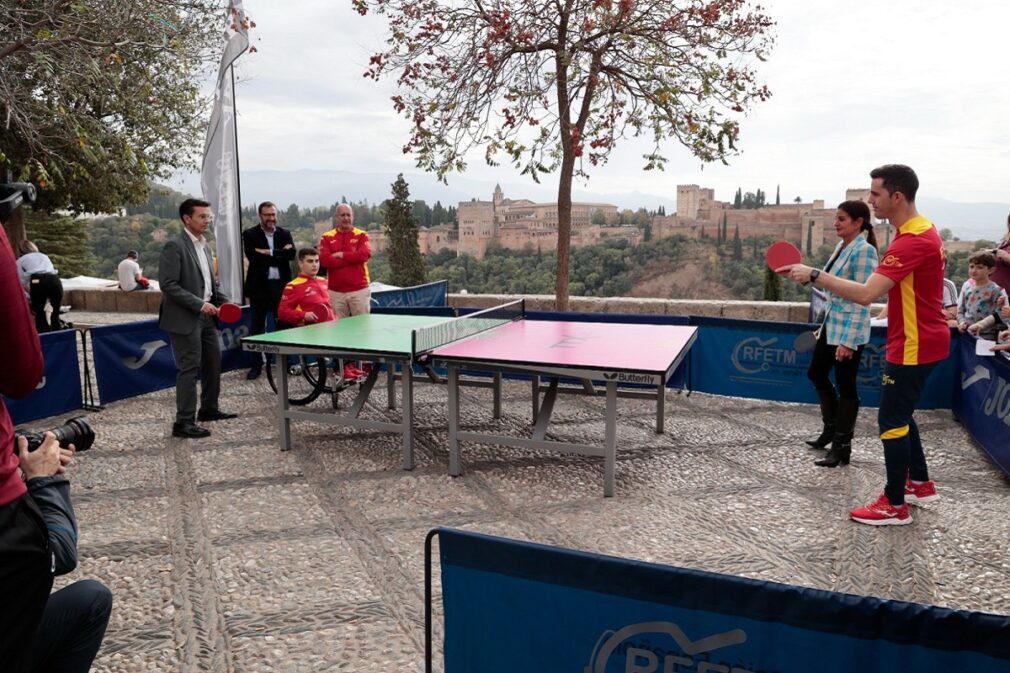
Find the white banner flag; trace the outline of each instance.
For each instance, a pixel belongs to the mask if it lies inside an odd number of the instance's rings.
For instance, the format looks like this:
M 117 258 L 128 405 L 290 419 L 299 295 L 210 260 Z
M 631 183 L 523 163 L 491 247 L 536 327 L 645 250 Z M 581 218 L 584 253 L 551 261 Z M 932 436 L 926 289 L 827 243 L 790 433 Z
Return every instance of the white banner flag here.
M 201 172 L 201 184 L 204 199 L 210 203 L 214 219 L 214 233 L 217 247 L 218 273 L 223 292 L 232 302 L 243 303 L 242 283 L 243 255 L 241 241 L 241 208 L 239 192 L 238 150 L 232 70 L 232 63 L 249 48 L 248 23 L 240 0 L 229 1 L 225 35 L 227 41 L 218 74 L 214 105 L 207 132 Z

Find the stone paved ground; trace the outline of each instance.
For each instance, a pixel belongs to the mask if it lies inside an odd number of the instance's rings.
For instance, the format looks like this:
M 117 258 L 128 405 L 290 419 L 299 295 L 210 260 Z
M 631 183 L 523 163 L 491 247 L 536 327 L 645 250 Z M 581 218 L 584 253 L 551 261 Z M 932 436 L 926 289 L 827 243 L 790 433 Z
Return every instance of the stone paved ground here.
M 449 478 L 444 387 L 417 385 L 417 469 L 403 472 L 398 436 L 295 423 L 293 451 L 280 453 L 271 392 L 263 379 L 250 383 L 239 371 L 225 375 L 222 408 L 242 413 L 239 419 L 211 424 L 213 436 L 200 441 L 172 439 L 173 389 L 110 405 L 90 417 L 99 437 L 93 450 L 77 459 L 71 474 L 81 531 L 81 567 L 67 579 L 95 577 L 112 587 L 117 602 L 95 671 L 235 672 L 312 671 L 423 671 L 423 540 L 429 528 L 444 525 L 597 552 L 827 589 L 1010 614 L 1010 486 L 947 412 L 920 413 L 920 424 L 943 500 L 914 511 L 914 525 L 879 530 L 848 522 L 845 511 L 879 494 L 884 469 L 872 411 L 861 416 L 852 465 L 832 470 L 812 466 L 816 453 L 801 446 L 819 422 L 814 407 L 699 395 L 668 394 L 666 435 L 654 434 L 652 407 L 645 401 L 621 400 L 616 498 L 602 498 L 602 460 L 466 444 L 463 477 Z M 488 390 L 465 390 L 463 425 L 486 429 L 525 427 L 529 407 L 528 384 L 509 382 L 501 425 L 490 421 Z M 558 401 L 554 437 L 601 440 L 603 400 L 568 396 Z M 386 415 L 383 385 L 364 413 L 376 418 Z

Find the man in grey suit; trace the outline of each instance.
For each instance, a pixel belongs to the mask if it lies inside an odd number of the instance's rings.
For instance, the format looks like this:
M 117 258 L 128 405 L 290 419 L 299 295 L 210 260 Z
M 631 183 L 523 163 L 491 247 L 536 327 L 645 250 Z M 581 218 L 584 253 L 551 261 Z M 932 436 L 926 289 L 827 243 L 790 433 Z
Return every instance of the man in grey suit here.
M 177 372 L 176 396 L 177 412 L 172 431 L 174 437 L 199 438 L 210 436 L 210 431 L 196 424 L 196 420 L 203 422 L 235 418 L 238 414 L 222 412 L 218 407 L 221 365 L 220 348 L 215 318 L 221 304 L 227 302 L 213 273 L 211 254 L 204 235 L 211 222 L 210 203 L 197 199 L 187 199 L 178 208 L 185 229 L 180 235 L 167 242 L 160 256 L 159 278 L 162 295 L 160 311 L 160 327 L 169 333 L 176 362 Z M 197 415 L 197 377 L 201 379 L 200 409 Z

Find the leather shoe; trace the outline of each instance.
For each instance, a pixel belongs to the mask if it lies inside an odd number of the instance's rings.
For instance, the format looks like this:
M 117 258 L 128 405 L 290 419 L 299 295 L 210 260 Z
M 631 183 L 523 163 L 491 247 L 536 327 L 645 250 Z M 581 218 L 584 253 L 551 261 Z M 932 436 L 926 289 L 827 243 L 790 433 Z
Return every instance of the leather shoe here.
M 257 367 L 258 368 L 253 368 L 249 370 L 246 376 L 246 380 L 255 380 L 260 376 L 261 372 L 261 368 Z
M 183 423 L 174 423 L 172 430 L 172 436 L 183 438 L 202 438 L 210 436 L 211 432 L 207 429 L 199 426 L 192 422 L 185 422 Z
M 239 417 L 237 413 L 229 413 L 218 410 L 204 412 L 202 411 L 198 413 L 197 419 L 202 422 L 206 422 L 231 419 Z

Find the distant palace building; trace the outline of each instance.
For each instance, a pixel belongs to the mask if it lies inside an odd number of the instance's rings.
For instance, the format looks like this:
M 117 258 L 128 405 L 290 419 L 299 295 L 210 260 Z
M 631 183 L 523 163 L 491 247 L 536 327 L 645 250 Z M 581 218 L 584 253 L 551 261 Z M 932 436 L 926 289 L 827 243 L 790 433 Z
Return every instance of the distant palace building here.
M 556 203 L 538 203 L 525 199 L 505 199 L 501 186 L 497 184 L 491 201 L 474 200 L 459 202 L 457 210 L 458 232 L 448 225 L 420 229 L 418 237 L 421 254 L 429 254 L 445 248 L 453 249 L 460 255 L 466 254 L 479 258 L 484 257 L 490 246 L 516 250 L 554 250 L 557 246 L 558 209 Z M 617 226 L 618 210 L 616 205 L 600 203 L 573 203 L 571 245 L 575 248 L 612 240 L 628 240 L 633 246 L 642 242 L 642 230 L 635 226 Z M 386 245 L 382 232 L 370 232 L 375 251 L 382 251 Z M 593 224 L 593 220 L 607 222 L 603 225 Z
M 492 201 L 473 200 L 459 203 L 457 209 L 458 231 L 458 254 L 468 254 L 480 259 L 484 256 L 489 246 L 495 244 L 503 248 L 521 250 L 531 247 L 540 250 L 556 250 L 558 237 L 558 208 L 556 203 L 538 203 L 525 199 L 506 199 L 500 185 L 496 185 Z M 627 240 L 636 245 L 641 242 L 641 230 L 633 226 L 606 226 L 618 222 L 617 205 L 601 203 L 573 203 L 571 246 L 578 247 L 598 243 L 604 240 Z M 593 224 L 594 219 L 598 222 L 602 220 L 608 225 Z
M 699 240 L 703 235 L 714 238 L 725 219 L 728 238 L 739 227 L 741 239 L 763 236 L 793 242 L 807 255 L 822 245 L 833 245 L 837 239 L 833 228 L 836 207 L 825 207 L 824 200 L 764 206 L 756 209 L 733 209 L 731 203 L 716 201 L 713 189 L 690 185 L 677 185 L 676 215 L 652 217 L 652 240 L 678 235 Z M 489 248 L 556 250 L 558 237 L 557 203 L 538 203 L 525 199 L 506 199 L 500 185 L 496 185 L 492 200 L 459 202 L 457 210 L 457 229 L 448 224 L 420 229 L 418 238 L 421 254 L 430 254 L 446 248 L 478 258 L 483 258 Z M 618 226 L 618 206 L 602 203 L 572 203 L 571 247 L 576 248 L 620 239 L 637 246 L 643 239 L 643 230 L 636 226 Z M 844 199 L 868 201 L 869 189 L 848 189 Z M 385 245 L 383 232 L 370 232 L 374 250 L 383 252 Z M 884 247 L 888 244 L 892 235 L 889 226 L 877 229 L 878 242 Z
M 741 239 L 763 236 L 794 242 L 804 253 L 810 254 L 823 244 L 833 244 L 838 240 L 833 229 L 836 207 L 826 208 L 823 200 L 815 200 L 810 203 L 795 203 L 765 206 L 755 209 L 733 209 L 732 204 L 715 200 L 713 189 L 690 185 L 678 185 L 677 190 L 677 213 L 671 216 L 654 216 L 652 223 L 652 239 L 658 239 L 678 235 L 698 239 L 704 235 L 715 238 L 725 219 L 727 236 L 731 237 L 738 226 Z M 844 200 L 868 200 L 869 189 L 848 189 Z M 890 240 L 890 233 L 877 230 L 878 242 L 885 244 Z

